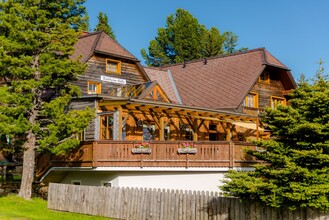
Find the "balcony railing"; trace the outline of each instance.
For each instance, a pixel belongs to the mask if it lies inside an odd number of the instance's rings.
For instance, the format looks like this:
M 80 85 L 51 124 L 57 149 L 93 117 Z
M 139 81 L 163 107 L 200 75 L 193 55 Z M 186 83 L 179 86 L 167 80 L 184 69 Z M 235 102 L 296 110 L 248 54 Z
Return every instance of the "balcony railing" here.
M 244 152 L 246 148 L 253 149 L 257 148 L 250 143 L 240 142 L 213 141 L 195 142 L 193 144 L 194 149 L 190 151 L 182 148 L 182 142 L 178 141 L 152 141 L 147 144 L 146 149 L 136 150 L 139 146 L 146 143 L 133 141 L 95 141 L 93 142 L 84 142 L 81 147 L 67 156 L 59 157 L 43 154 L 37 158 L 37 177 L 41 177 L 49 168 L 54 167 L 182 167 L 189 168 L 193 167 L 204 168 L 209 167 L 214 168 L 225 167 L 229 168 L 238 167 L 248 167 L 258 162 L 252 157 Z

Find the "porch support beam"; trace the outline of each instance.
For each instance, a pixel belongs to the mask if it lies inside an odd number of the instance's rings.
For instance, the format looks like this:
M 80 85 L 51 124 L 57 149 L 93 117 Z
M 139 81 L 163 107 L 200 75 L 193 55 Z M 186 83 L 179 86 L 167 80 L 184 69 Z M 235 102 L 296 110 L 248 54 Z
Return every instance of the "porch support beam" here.
M 159 129 L 160 133 L 160 138 L 159 136 L 160 140 L 160 141 L 164 140 L 164 135 L 165 131 L 164 133 L 165 125 L 165 119 L 162 115 L 159 120 L 159 125 L 160 125 Z
M 122 140 L 122 125 L 123 127 L 122 118 L 123 114 L 122 112 L 122 108 L 121 106 L 117 108 L 118 114 L 118 140 Z

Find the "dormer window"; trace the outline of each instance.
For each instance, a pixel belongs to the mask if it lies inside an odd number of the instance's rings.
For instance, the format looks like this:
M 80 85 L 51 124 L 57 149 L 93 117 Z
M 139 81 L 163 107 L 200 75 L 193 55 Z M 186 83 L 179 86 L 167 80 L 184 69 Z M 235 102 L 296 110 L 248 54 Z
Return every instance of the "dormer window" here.
M 261 82 L 269 84 L 270 82 L 270 74 L 267 72 L 263 72 L 259 77 L 259 82 Z
M 106 59 L 106 73 L 110 73 L 121 74 L 121 62 L 119 61 L 110 59 Z
M 245 99 L 244 106 L 247 107 L 258 108 L 258 93 L 252 92 L 248 94 Z

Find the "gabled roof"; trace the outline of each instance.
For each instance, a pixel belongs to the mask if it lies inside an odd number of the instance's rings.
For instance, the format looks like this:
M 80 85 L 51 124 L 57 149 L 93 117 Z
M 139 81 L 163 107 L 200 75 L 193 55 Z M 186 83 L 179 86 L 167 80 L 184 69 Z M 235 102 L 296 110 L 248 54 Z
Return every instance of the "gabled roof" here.
M 215 109 L 237 109 L 246 96 L 253 87 L 260 75 L 268 65 L 283 70 L 289 77 L 285 78 L 291 81 L 287 85 L 293 88 L 297 87 L 288 68 L 263 48 L 258 49 L 250 50 L 245 52 L 241 52 L 188 62 L 183 64 L 170 65 L 161 67 L 159 72 L 151 71 L 146 68 L 146 71 L 152 80 L 157 80 L 168 95 L 174 87 L 165 86 L 167 79 L 160 73 L 170 70 L 174 82 L 183 105 L 205 107 Z
M 179 100 L 180 100 L 178 93 L 176 90 L 175 85 L 172 78 L 168 72 L 169 71 L 163 71 L 156 68 L 146 67 L 144 67 L 145 70 L 147 74 L 152 81 L 157 81 L 161 86 L 165 92 L 167 96 L 168 96 L 172 103 L 181 104 Z
M 134 61 L 138 61 L 136 57 L 135 57 L 128 51 L 118 43 L 102 31 L 91 33 L 85 33 L 79 37 L 78 41 L 75 45 L 75 51 L 71 58 L 76 59 L 80 58 L 80 62 L 85 62 L 95 53 L 99 53 L 113 56 L 123 58 Z

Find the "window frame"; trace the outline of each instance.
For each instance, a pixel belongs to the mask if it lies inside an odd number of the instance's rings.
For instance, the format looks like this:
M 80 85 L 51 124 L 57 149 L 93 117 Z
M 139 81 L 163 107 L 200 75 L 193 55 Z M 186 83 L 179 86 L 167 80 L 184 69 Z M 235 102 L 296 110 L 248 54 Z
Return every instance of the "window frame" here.
M 87 94 L 101 94 L 101 82 L 89 81 L 87 81 Z M 90 85 L 96 85 L 96 91 L 90 90 Z
M 113 132 L 114 126 L 114 115 L 112 114 L 107 114 L 105 115 L 101 115 L 100 118 L 100 140 L 113 140 L 113 136 L 114 130 Z M 112 119 L 112 124 L 109 124 L 109 117 L 113 118 Z M 106 124 L 106 126 L 104 126 L 103 121 L 103 119 Z
M 121 75 L 121 61 L 110 59 L 106 59 L 106 65 L 105 69 L 106 73 L 112 73 Z M 117 66 L 116 71 L 114 71 L 108 68 L 109 63 L 115 63 Z
M 80 180 L 71 180 L 71 184 L 74 185 L 81 185 L 82 181 Z
M 269 84 L 270 84 L 270 73 L 268 72 L 262 72 L 258 79 L 258 82 Z M 265 79 L 263 79 L 265 80 L 261 79 L 261 75 L 264 74 L 265 75 Z
M 277 96 L 270 96 L 270 107 L 273 108 L 277 108 L 277 106 L 273 106 L 274 102 L 274 100 L 278 100 L 283 101 L 283 102 L 282 106 L 286 106 L 286 98 Z
M 258 93 L 256 92 L 249 92 L 247 96 L 245 97 L 243 105 L 244 105 L 244 107 L 254 108 L 258 108 L 259 104 L 258 106 L 259 102 L 258 104 Z M 254 102 L 254 106 L 250 106 L 246 104 L 249 102 L 248 98 L 249 100 L 249 95 L 253 95 L 255 98 Z

